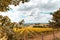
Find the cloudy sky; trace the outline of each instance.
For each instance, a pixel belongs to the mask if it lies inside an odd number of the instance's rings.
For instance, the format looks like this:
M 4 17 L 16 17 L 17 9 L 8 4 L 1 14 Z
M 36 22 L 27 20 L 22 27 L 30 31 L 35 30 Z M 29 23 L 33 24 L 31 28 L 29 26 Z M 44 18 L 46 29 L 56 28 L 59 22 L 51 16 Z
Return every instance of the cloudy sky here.
M 56 11 L 59 7 L 60 9 L 60 0 L 30 0 L 29 2 L 25 2 L 23 5 L 20 1 L 19 5 L 15 6 L 13 5 L 9 5 L 9 6 L 11 9 L 9 11 L 5 12 L 0 12 L 0 15 L 6 16 L 6 15 L 10 18 L 12 22 L 18 22 L 23 19 L 25 20 L 25 23 L 48 23 L 48 21 L 52 19 L 52 15 L 51 17 L 50 13 Z

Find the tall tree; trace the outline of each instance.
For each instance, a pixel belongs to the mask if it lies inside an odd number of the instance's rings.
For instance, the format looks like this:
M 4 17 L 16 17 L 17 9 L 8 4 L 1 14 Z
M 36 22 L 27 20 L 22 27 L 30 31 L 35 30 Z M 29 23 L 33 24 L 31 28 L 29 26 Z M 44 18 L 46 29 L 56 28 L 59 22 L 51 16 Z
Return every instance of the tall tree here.
M 50 26 L 54 27 L 55 28 L 59 28 L 60 26 L 60 9 L 58 10 L 52 14 L 53 18 L 51 23 L 50 21 Z
M 9 10 L 9 9 L 8 5 L 11 4 L 15 5 L 15 6 L 19 4 L 20 1 L 22 1 L 22 3 L 29 1 L 27 0 L 0 0 L 0 11 L 5 11 Z
M 54 29 L 57 28 L 57 31 L 59 27 L 60 29 L 60 9 L 56 11 L 52 14 L 53 17 L 51 22 L 50 20 L 49 26 L 53 28 L 53 33 L 54 40 L 55 40 L 56 36 L 55 38 L 55 32 L 54 34 L 55 30 Z

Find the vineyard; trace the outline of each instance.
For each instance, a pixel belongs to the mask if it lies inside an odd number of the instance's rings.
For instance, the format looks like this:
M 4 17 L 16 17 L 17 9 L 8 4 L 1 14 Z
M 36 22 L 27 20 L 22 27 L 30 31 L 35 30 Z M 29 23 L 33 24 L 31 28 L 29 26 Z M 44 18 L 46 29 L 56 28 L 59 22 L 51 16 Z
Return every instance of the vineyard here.
M 54 27 L 49 27 L 50 26 L 46 27 L 46 26 L 40 26 L 35 24 L 34 26 L 29 26 L 29 25 L 28 26 L 23 24 L 24 23 L 24 20 L 21 21 L 21 22 L 17 23 L 14 22 L 12 23 L 10 20 L 7 16 L 5 16 L 3 17 L 2 15 L 0 15 L 1 18 L 1 20 L 0 20 L 0 34 L 1 36 L 0 37 L 1 39 L 6 39 L 6 40 L 34 40 L 36 38 L 36 40 L 38 39 L 38 40 L 40 39 L 43 40 L 44 39 L 45 35 L 53 34 L 55 38 L 54 32 L 58 30 L 56 28 L 54 29 Z M 53 40 L 53 36 L 51 35 Z M 51 39 L 50 36 L 49 37 Z M 48 40 L 48 38 L 46 40 Z M 60 36 L 58 35 L 60 37 Z M 57 32 L 56 32 L 57 33 Z M 39 39 L 38 38 L 39 38 Z
M 13 28 L 14 31 L 17 32 L 23 33 L 25 31 L 30 32 L 28 31 L 40 32 L 52 31 L 54 29 L 52 28 L 23 28 L 21 29 L 17 28 Z M 56 29 L 55 28 L 55 30 L 56 30 Z
M 13 28 L 14 32 L 19 33 L 20 34 L 22 39 L 27 40 L 30 38 L 30 39 L 36 37 L 38 37 L 40 35 L 41 36 L 40 39 L 42 36 L 42 39 L 40 40 L 43 40 L 43 37 L 44 35 L 48 35 L 52 33 L 52 31 L 53 33 L 53 28 L 32 28 L 26 27 L 28 28 L 23 28 L 21 29 L 17 28 Z M 54 29 L 56 32 L 57 30 L 58 29 Z M 49 34 L 47 34 L 47 33 L 48 33 Z M 22 38 L 22 36 L 23 36 L 23 37 Z
M 25 20 L 23 19 L 17 23 L 17 22 L 12 22 L 8 16 L 2 16 L 2 15 L 0 15 L 0 40 L 60 40 L 60 9 L 55 12 L 53 14 L 51 13 L 53 17 L 52 21 L 49 21 L 49 23 L 44 23 L 42 24 L 42 23 L 32 23 L 31 25 L 29 22 L 28 24 L 25 24 Z M 6 11 L 7 9 L 4 7 L 0 9 L 0 11 Z M 6 4 L 4 3 L 3 6 Z M 7 7 L 7 4 L 6 7 Z M 24 3 L 24 1 L 23 2 Z M 2 1 L 2 0 L 1 0 Z M 27 1 L 27 0 L 26 1 Z M 9 3 L 8 3 L 9 4 Z M 1 5 L 2 6 L 2 5 Z M 5 8 L 5 9 L 4 8 Z M 2 10 L 1 9 L 2 9 Z M 6 9 L 6 10 L 5 9 Z M 55 13 L 55 14 L 54 14 Z

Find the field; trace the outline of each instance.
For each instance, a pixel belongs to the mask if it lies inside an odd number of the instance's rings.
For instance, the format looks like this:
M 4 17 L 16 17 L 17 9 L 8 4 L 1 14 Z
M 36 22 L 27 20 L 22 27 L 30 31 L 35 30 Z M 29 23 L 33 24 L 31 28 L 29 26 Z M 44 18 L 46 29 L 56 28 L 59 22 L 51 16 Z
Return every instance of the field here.
M 51 40 L 56 39 L 56 37 L 60 40 L 60 29 L 58 32 L 57 29 L 52 30 L 54 29 L 52 28 L 37 28 L 28 27 L 24 28 L 13 28 L 13 30 L 15 34 L 13 34 L 14 38 L 13 36 L 12 40 L 15 40 L 16 37 L 16 40 Z M 1 39 L 6 39 L 7 40 L 5 36 Z M 10 34 L 10 33 L 9 32 L 9 34 Z M 7 36 L 7 35 L 6 34 L 6 36 Z
M 54 28 L 24 28 L 20 29 L 18 28 L 14 28 L 12 29 L 16 32 L 21 32 L 22 34 L 23 31 L 27 31 L 28 34 L 29 31 L 40 32 L 52 31 L 53 29 Z M 54 29 L 54 30 L 58 30 L 56 29 Z
M 14 32 L 18 33 L 22 36 L 24 37 L 21 37 L 22 39 L 27 40 L 38 40 L 36 39 L 40 40 L 47 39 L 45 40 L 50 39 L 48 40 L 53 39 L 53 28 L 34 28 L 26 27 L 28 28 L 23 28 L 21 29 L 17 28 L 13 28 Z M 54 30 L 57 36 L 57 29 L 54 29 Z M 58 37 L 60 33 L 58 31 Z M 50 38 L 45 38 L 48 37 Z M 51 35 L 51 39 L 50 37 Z M 43 38 L 43 36 L 44 36 L 44 37 Z

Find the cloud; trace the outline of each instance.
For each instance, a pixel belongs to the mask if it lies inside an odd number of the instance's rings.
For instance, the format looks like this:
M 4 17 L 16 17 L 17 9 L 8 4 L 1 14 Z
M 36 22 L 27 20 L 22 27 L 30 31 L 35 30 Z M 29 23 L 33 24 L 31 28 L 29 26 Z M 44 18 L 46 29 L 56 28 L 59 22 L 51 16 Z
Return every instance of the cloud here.
M 9 5 L 10 9 L 9 11 L 5 12 L 0 12 L 0 15 L 4 15 L 3 16 L 7 15 L 12 21 L 13 22 L 18 22 L 23 19 L 25 20 L 25 23 L 48 23 L 48 21 L 52 19 L 52 15 L 51 17 L 50 13 L 55 11 L 56 10 L 60 7 L 60 0 L 30 0 L 29 2 L 25 2 L 24 4 L 20 2 L 20 4 L 16 6 L 13 5 Z
M 18 11 L 19 10 L 20 11 L 21 10 L 25 11 L 34 9 L 35 8 L 39 8 L 37 9 L 44 10 L 45 11 L 46 9 L 46 11 L 49 10 L 53 11 L 60 7 L 59 3 L 60 5 L 60 0 L 31 0 L 30 2 L 19 5 Z

